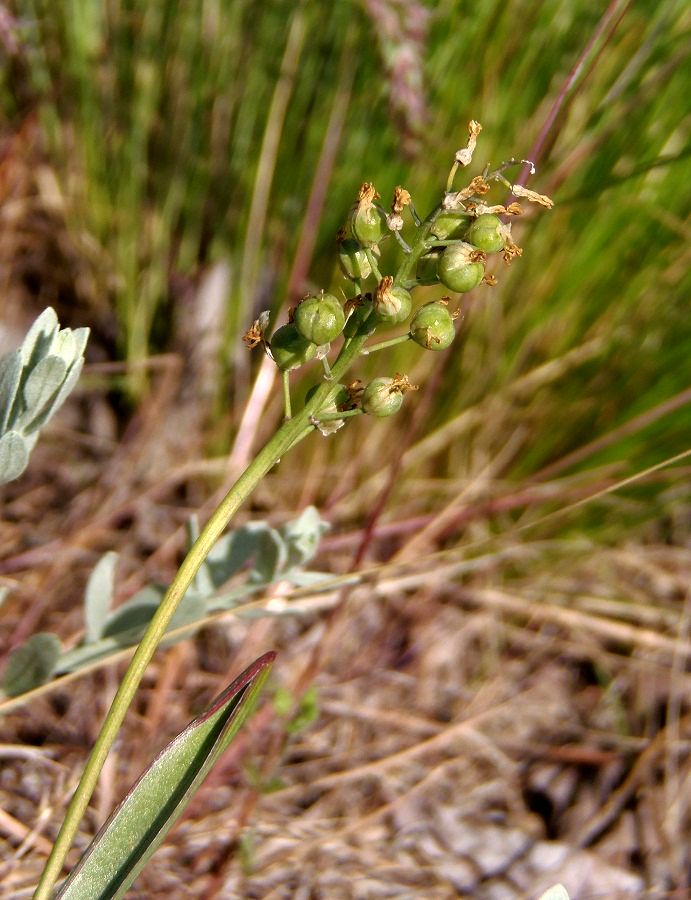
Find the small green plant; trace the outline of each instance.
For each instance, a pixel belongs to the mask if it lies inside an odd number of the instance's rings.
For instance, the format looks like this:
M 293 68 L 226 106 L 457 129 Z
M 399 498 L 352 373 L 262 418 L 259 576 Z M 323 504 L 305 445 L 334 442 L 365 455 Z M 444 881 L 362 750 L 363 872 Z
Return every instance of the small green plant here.
M 457 152 L 439 203 L 424 220 L 418 216 L 410 192 L 398 186 L 388 211 L 378 204 L 379 196 L 371 183 L 363 184 L 344 230 L 339 235 L 339 259 L 347 280 L 343 308 L 331 294 L 310 295 L 271 336 L 268 331 L 269 313 L 262 313 L 244 336 L 248 347 L 261 346 L 282 372 L 285 420 L 226 495 L 192 545 L 177 574 L 159 602 L 117 692 L 69 807 L 35 895 L 38 900 L 49 897 L 107 756 L 148 663 L 168 629 L 173 618 L 235 512 L 270 469 L 292 448 L 317 429 L 326 436 L 344 425 L 347 418 L 361 415 L 388 416 L 401 409 L 404 394 L 413 389 L 406 375 L 383 373 L 363 388 L 357 381 L 342 381 L 362 354 L 381 350 L 410 340 L 423 349 L 437 351 L 450 345 L 454 336 L 454 317 L 444 303 L 413 312 L 413 291 L 422 283 L 439 282 L 451 290 L 466 291 L 478 284 L 493 285 L 497 279 L 486 271 L 487 256 L 500 251 L 506 265 L 522 253 L 511 237 L 510 217 L 521 214 L 519 203 L 487 205 L 486 198 L 493 185 L 507 189 L 515 196 L 551 208 L 551 200 L 510 181 L 503 174 L 514 162 L 484 172 L 459 189 L 453 187 L 458 170 L 470 164 L 481 127 L 475 120 L 469 124 L 468 145 Z M 319 362 L 324 372 L 300 410 L 294 413 L 290 387 L 290 371 Z M 370 336 L 394 323 L 407 326 L 402 334 L 369 344 Z M 384 272 L 382 248 L 386 242 L 396 245 L 399 252 L 392 272 Z M 426 267 L 424 280 L 417 269 L 427 256 L 434 256 L 436 276 Z M 470 243 L 473 227 L 484 246 L 499 248 L 487 251 Z M 317 711 L 312 699 L 302 710 L 302 722 Z M 331 363 L 328 358 L 334 340 L 342 342 Z M 435 228 L 440 217 L 453 221 L 453 227 Z M 485 216 L 501 217 L 487 229 Z
M 259 520 L 249 523 L 224 535 L 216 544 L 203 562 L 170 623 L 168 632 L 184 629 L 183 638 L 196 625 L 212 614 L 234 608 L 279 580 L 298 587 L 326 578 L 325 573 L 306 570 L 306 566 L 315 555 L 322 535 L 329 527 L 314 507 L 308 507 L 295 519 L 276 529 Z M 83 639 L 75 648 L 63 650 L 58 635 L 47 632 L 34 635 L 12 652 L 2 678 L 2 691 L 6 696 L 17 697 L 47 682 L 54 677 L 83 669 L 101 660 L 107 661 L 115 653 L 138 642 L 155 613 L 165 592 L 165 585 L 148 584 L 118 607 L 113 609 L 117 553 L 109 552 L 101 557 L 89 577 L 83 599 L 85 626 Z M 196 539 L 200 531 L 195 519 L 189 525 L 190 546 Z
M 38 439 L 41 429 L 47 424 L 63 403 L 75 385 L 83 367 L 84 359 L 83 355 L 89 334 L 89 328 L 61 329 L 55 311 L 49 307 L 34 321 L 20 348 L 0 358 L 0 485 L 22 476 L 28 464 L 30 454 Z

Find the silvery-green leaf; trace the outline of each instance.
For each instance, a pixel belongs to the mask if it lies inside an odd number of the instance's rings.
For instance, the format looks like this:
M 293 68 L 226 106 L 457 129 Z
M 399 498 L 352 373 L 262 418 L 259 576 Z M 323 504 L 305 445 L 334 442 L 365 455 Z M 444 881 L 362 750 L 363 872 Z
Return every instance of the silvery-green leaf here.
M 142 633 L 148 624 L 159 605 L 165 589 L 152 586 L 146 586 L 121 606 L 109 615 L 102 633 L 104 637 L 112 637 L 118 639 L 127 633 L 127 640 L 123 639 L 123 643 L 129 643 L 132 633 Z
M 32 422 L 32 428 L 42 428 L 52 417 L 56 413 L 72 390 L 80 375 L 83 367 L 84 362 L 84 358 L 78 358 L 72 365 L 68 371 L 60 389 L 58 393 L 42 415 Z
M 63 360 L 56 356 L 50 355 L 40 360 L 28 375 L 22 390 L 26 411 L 21 417 L 22 427 L 29 429 L 33 427 L 34 421 L 40 417 L 56 397 L 67 373 L 67 367 Z
M 257 543 L 255 557 L 249 581 L 253 583 L 264 583 L 269 584 L 277 580 L 284 569 L 288 559 L 288 548 L 280 533 L 275 529 L 264 526 L 257 534 Z
M 202 563 L 194 577 L 188 591 L 196 594 L 202 597 L 209 597 L 214 593 L 215 587 L 211 571 L 208 564 L 208 556 Z M 188 539 L 188 546 L 191 548 L 199 535 L 199 525 L 197 516 L 191 516 L 186 527 Z
M 6 483 L 19 477 L 28 466 L 29 450 L 21 434 L 15 431 L 7 431 L 0 439 L 0 484 Z
M 282 526 L 280 531 L 287 545 L 288 553 L 287 568 L 300 567 L 313 558 L 317 551 L 321 537 L 330 528 L 329 523 L 322 519 L 314 506 L 306 508 L 298 518 Z
M 114 577 L 118 554 L 112 551 L 103 555 L 97 563 L 90 575 L 86 586 L 84 602 L 85 614 L 85 639 L 87 643 L 93 642 L 102 637 L 112 604 L 114 589 Z
M 70 328 L 65 328 L 58 331 L 54 338 L 51 348 L 51 355 L 57 356 L 62 359 L 68 368 L 76 358 L 76 343 L 74 335 Z
M 214 589 L 221 587 L 234 575 L 256 554 L 260 532 L 268 527 L 263 523 L 250 523 L 224 536 L 216 543 L 207 557 L 206 563 L 214 585 Z
M 82 644 L 75 648 L 62 654 L 59 659 L 54 672 L 55 675 L 62 675 L 85 667 L 98 661 L 112 656 L 124 647 L 136 644 L 138 639 L 141 635 L 141 629 L 137 632 L 133 632 L 129 639 L 122 633 L 115 637 L 103 638 L 93 643 Z
M 80 327 L 72 330 L 72 334 L 74 341 L 74 351 L 73 360 L 77 360 L 78 358 L 83 356 L 88 340 L 90 333 L 90 329 L 87 327 Z
M 0 360 L 0 435 L 13 424 L 15 402 L 17 398 L 21 374 L 21 352 L 17 350 L 3 356 Z
M 3 689 L 8 696 L 18 696 L 46 682 L 53 673 L 60 654 L 61 648 L 60 639 L 53 633 L 38 633 L 30 638 L 22 645 L 14 650 L 10 656 L 3 678 Z
M 183 811 L 213 765 L 235 736 L 253 709 L 261 689 L 268 675 L 276 654 L 268 653 L 257 660 L 236 679 L 212 704 L 209 709 L 187 726 L 152 762 L 96 836 L 80 861 L 60 888 L 57 897 L 63 900 L 82 900 L 86 898 L 118 898 L 122 897 Z
M 49 353 L 55 335 L 59 327 L 57 315 L 52 308 L 48 306 L 33 323 L 22 344 L 20 351 L 23 364 L 31 368 L 43 357 Z

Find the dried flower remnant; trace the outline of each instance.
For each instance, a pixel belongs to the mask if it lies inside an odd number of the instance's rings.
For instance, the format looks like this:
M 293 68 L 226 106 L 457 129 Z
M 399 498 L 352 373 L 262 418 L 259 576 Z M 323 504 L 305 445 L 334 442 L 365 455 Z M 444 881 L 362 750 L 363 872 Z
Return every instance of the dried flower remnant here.
M 270 314 L 270 310 L 264 310 L 245 333 L 242 339 L 248 349 L 252 349 L 260 344 L 266 348 L 265 332 L 268 325 Z
M 391 231 L 398 232 L 402 230 L 404 223 L 402 215 L 402 211 L 406 206 L 410 205 L 412 201 L 410 193 L 404 188 L 397 186 L 394 191 L 394 195 L 391 214 L 387 215 L 387 225 Z
M 537 193 L 518 184 L 510 186 L 512 191 L 516 197 L 521 197 L 538 204 L 548 209 L 553 208 L 554 202 L 548 196 Z
M 473 154 L 475 150 L 478 136 L 482 130 L 481 124 L 475 120 L 471 120 L 468 127 L 469 136 L 467 146 L 456 153 L 455 158 L 456 162 L 466 168 L 472 161 Z
M 456 192 L 448 192 L 442 202 L 443 209 L 457 209 L 465 204 L 463 202 L 468 200 L 474 196 L 482 196 L 486 194 L 491 190 L 491 186 L 487 180 L 482 176 L 475 176 L 467 187 Z

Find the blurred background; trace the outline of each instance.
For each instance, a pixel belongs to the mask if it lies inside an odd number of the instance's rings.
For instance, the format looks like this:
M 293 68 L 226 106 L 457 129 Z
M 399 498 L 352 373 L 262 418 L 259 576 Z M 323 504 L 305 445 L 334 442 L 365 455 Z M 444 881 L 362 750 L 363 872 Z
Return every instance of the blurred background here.
M 87 366 L 74 400 L 38 446 L 27 475 L 5 490 L 0 569 L 12 590 L 2 612 L 3 643 L 9 648 L 35 631 L 54 629 L 67 644 L 79 635 L 83 585 L 101 552 L 119 550 L 119 599 L 151 580 L 170 581 L 184 545 L 183 525 L 193 511 L 202 515 L 282 420 L 280 381 L 240 337 L 263 308 L 279 319 L 309 289 L 343 290 L 334 241 L 364 180 L 386 197 L 403 184 L 423 215 L 437 203 L 470 118 L 484 125 L 470 174 L 513 157 L 537 164 L 528 186 L 555 199 L 554 210 L 527 213 L 513 228 L 524 255 L 499 273 L 499 285 L 463 296 L 460 336 L 444 355 L 402 347 L 363 361 L 359 377 L 404 371 L 420 388 L 399 416 L 381 423 L 352 421 L 334 437 L 312 436 L 262 484 L 241 516 L 281 523 L 312 503 L 330 523 L 318 567 L 335 575 L 367 569 L 369 586 L 284 619 L 224 620 L 160 655 L 129 728 L 154 707 L 156 750 L 253 655 L 276 645 L 281 654 L 277 677 L 297 693 L 318 685 L 318 719 L 295 736 L 268 719 L 254 731 L 255 780 L 228 767 L 151 863 L 138 896 L 346 897 L 411 896 L 537 897 L 538 887 L 563 879 L 575 896 L 687 896 L 690 871 L 688 659 L 691 399 L 689 71 L 691 16 L 684 2 L 493 2 L 165 0 L 17 0 L 0 4 L 0 351 L 15 347 L 38 311 L 52 304 L 64 325 L 92 327 Z M 119 670 L 111 665 L 1 720 L 2 739 L 50 746 L 61 767 L 38 790 L 20 769 L 5 783 L 7 808 L 30 827 L 48 803 L 48 834 L 94 734 Z M 113 762 L 91 823 L 95 827 L 146 760 L 139 752 Z M 20 891 L 42 864 L 40 843 L 19 861 L 16 834 L 6 834 L 5 875 Z M 316 378 L 295 379 L 298 399 Z M 415 302 L 441 295 L 421 288 Z

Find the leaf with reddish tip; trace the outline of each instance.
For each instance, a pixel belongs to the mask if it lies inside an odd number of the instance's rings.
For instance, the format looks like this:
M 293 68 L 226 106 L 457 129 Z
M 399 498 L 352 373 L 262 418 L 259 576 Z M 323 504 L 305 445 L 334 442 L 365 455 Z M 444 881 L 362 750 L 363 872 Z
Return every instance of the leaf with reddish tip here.
M 190 723 L 153 761 L 95 837 L 84 855 L 56 895 L 63 900 L 78 900 L 122 897 L 182 812 L 217 759 L 233 739 L 249 715 L 272 666 L 276 653 L 270 652 L 257 659 L 218 697 L 202 715 Z

